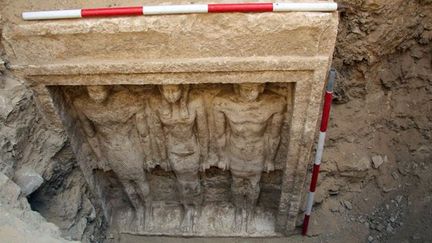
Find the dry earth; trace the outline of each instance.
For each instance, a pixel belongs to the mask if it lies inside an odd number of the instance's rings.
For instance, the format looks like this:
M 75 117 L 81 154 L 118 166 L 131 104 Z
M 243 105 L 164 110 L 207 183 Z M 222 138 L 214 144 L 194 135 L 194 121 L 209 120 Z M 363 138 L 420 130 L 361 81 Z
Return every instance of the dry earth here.
M 432 15 L 432 0 L 353 0 L 344 2 L 349 6 L 342 14 L 333 65 L 338 71 L 338 76 L 334 103 L 318 192 L 309 237 L 294 236 L 286 239 L 266 239 L 205 239 L 206 242 L 351 242 L 432 242 Z M 15 178 L 18 171 L 23 168 L 31 168 L 44 178 L 44 183 L 28 197 L 31 207 L 60 228 L 64 238 L 89 242 L 101 242 L 104 238 L 104 225 L 98 209 L 92 206 L 91 197 L 66 138 L 62 133 L 48 130 L 38 114 L 31 92 L 24 87 L 22 80 L 16 80 L 7 68 L 7 57 L 2 53 L 0 44 L 0 54 L 6 63 L 0 76 L 0 170 L 5 178 Z M 23 219 L 15 215 L 31 212 L 28 208 L 15 205 L 13 210 L 4 203 L 0 205 L 0 242 L 25 242 L 24 238 L 4 241 L 5 237 L 27 237 L 45 230 L 30 228 L 42 218 Z M 129 242 L 143 240 L 147 242 L 200 242 L 204 239 L 188 239 L 137 237 L 124 235 L 119 239 L 108 239 L 109 242 Z M 12 214 L 10 222 L 20 223 L 5 224 L 4 210 L 17 213 Z M 44 234 L 59 242 L 54 230 Z M 17 196 L 16 201 L 25 201 L 22 196 Z M 20 227 L 30 229 L 19 232 Z

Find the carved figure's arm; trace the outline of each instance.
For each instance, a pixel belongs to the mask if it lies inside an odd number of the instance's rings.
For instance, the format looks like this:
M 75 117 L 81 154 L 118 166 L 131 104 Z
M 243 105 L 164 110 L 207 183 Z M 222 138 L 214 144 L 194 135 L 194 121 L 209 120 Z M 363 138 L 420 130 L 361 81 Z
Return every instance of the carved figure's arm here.
M 91 137 L 91 138 L 95 136 L 95 129 L 94 125 L 82 112 L 78 111 L 77 110 L 78 118 L 80 121 L 83 129 L 86 135 L 86 136 Z
M 140 111 L 136 113 L 135 117 L 136 121 L 136 126 L 140 136 L 143 138 L 147 139 L 149 135 L 149 131 L 147 125 L 145 114 L 144 110 L 140 110 Z
M 98 166 L 105 171 L 111 170 L 107 164 L 107 161 L 105 157 L 100 149 L 99 141 L 95 135 L 96 135 L 96 130 L 93 123 L 81 112 L 77 110 L 78 118 L 81 123 L 81 125 L 87 138 L 89 144 L 94 153 L 95 154 L 98 161 Z
M 154 107 L 150 107 L 149 118 L 149 124 L 150 132 L 153 136 L 157 151 L 159 152 L 159 157 L 161 165 L 165 170 L 169 170 L 170 167 L 169 164 L 167 153 L 166 143 L 165 139 L 165 135 L 163 130 L 163 126 L 158 114 Z
M 266 160 L 264 165 L 264 169 L 266 172 L 273 171 L 274 169 L 274 161 L 276 154 L 280 141 L 280 135 L 281 129 L 283 122 L 284 119 L 283 112 L 279 112 L 272 115 L 268 124 L 266 135 Z
M 198 136 L 199 144 L 201 153 L 200 154 L 200 158 L 201 166 L 203 170 L 207 169 L 208 160 L 209 144 L 209 131 L 207 119 L 203 102 L 199 102 L 197 108 L 196 113 L 197 115 L 196 120 Z
M 225 115 L 219 108 L 217 104 L 216 105 L 215 103 L 213 112 L 214 114 L 215 129 L 216 143 L 218 151 L 219 159 L 218 167 L 224 170 L 229 168 L 229 161 L 226 155 L 226 136 L 225 132 L 226 120 Z
M 135 116 L 136 127 L 143 147 L 143 150 L 145 157 L 143 162 L 145 163 L 145 168 L 149 168 L 153 167 L 152 162 L 151 143 L 150 139 L 150 135 L 146 118 L 145 109 L 140 109 Z

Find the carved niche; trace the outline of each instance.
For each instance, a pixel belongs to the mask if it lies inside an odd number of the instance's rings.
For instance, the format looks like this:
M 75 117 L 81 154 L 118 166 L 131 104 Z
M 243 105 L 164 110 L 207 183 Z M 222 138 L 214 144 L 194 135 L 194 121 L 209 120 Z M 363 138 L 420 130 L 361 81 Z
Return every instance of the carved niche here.
M 102 190 L 107 198 L 104 205 L 111 205 L 110 221 L 113 229 L 122 232 L 142 234 L 163 234 L 167 232 L 188 235 L 274 235 L 275 217 L 277 213 L 283 165 L 287 154 L 287 140 L 292 107 L 293 85 L 288 83 L 245 83 L 218 85 L 188 85 L 183 84 L 138 86 L 130 85 L 103 86 L 99 85 L 79 86 L 58 86 L 54 88 L 64 102 L 64 108 L 76 127 L 85 138 L 82 142 L 87 144 L 94 160 L 93 170 L 104 183 Z

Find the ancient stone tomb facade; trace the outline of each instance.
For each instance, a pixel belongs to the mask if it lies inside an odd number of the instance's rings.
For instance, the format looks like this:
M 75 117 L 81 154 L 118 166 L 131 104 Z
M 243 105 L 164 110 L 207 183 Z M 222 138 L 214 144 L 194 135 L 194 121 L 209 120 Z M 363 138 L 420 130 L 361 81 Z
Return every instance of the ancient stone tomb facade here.
M 10 66 L 18 74 L 23 76 L 34 93 L 40 110 L 53 129 L 64 129 L 70 140 L 80 166 L 95 197 L 95 203 L 102 208 L 112 232 L 153 235 L 222 236 L 280 236 L 292 233 L 301 210 L 303 190 L 317 123 L 323 88 L 335 41 L 337 22 L 337 13 L 241 13 L 233 14 L 162 16 L 122 18 L 31 22 L 19 22 L 6 26 L 4 38 L 12 44 L 6 48 L 11 55 Z

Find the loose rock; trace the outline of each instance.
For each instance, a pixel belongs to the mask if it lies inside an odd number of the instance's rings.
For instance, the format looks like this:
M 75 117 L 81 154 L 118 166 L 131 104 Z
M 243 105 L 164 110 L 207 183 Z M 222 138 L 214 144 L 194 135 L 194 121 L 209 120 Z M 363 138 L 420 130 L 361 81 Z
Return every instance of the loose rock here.
M 44 181 L 42 177 L 37 172 L 30 168 L 23 168 L 17 171 L 16 172 L 14 178 L 15 183 L 19 185 L 24 195 L 27 196 L 34 192 L 35 191 L 41 186 Z
M 384 161 L 383 157 L 382 157 L 378 155 L 377 156 L 373 156 L 372 158 L 373 166 L 375 169 L 379 168 L 384 162 Z
M 381 224 L 380 224 L 375 228 L 379 231 L 382 232 L 385 228 L 385 226 Z
M 343 204 L 345 207 L 346 208 L 349 210 L 353 210 L 351 209 L 353 208 L 351 202 L 347 201 L 343 201 Z
M 392 226 L 390 225 L 392 224 L 387 224 L 386 231 L 390 233 L 393 233 L 393 229 L 394 230 Z
M 398 195 L 396 198 L 397 203 L 400 204 L 403 198 L 403 196 L 402 195 Z

